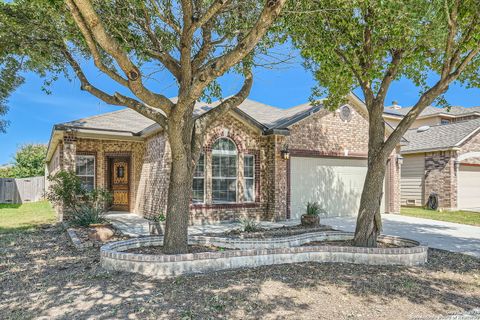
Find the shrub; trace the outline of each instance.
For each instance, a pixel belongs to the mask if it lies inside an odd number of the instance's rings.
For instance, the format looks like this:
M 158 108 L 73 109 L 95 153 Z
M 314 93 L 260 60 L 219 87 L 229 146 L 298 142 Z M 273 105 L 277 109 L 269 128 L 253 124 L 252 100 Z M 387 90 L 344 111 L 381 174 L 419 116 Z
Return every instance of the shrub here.
M 49 176 L 48 179 L 51 183 L 48 191 L 46 194 L 47 199 L 56 205 L 62 207 L 65 214 L 73 225 L 84 226 L 91 224 L 101 223 L 105 222 L 103 217 L 104 213 L 108 211 L 112 198 L 111 193 L 104 189 L 99 188 L 88 191 L 82 185 L 80 180 L 73 171 L 60 171 L 53 176 Z
M 320 214 L 321 210 L 321 208 L 318 202 L 307 202 L 306 209 L 306 214 L 309 215 L 313 215 L 317 216 Z
M 102 208 L 96 207 L 85 204 L 81 204 L 77 209 L 74 214 L 70 214 L 70 220 L 71 224 L 76 226 L 87 227 L 93 224 L 100 224 L 105 222 L 105 217 L 104 219 L 103 215 L 106 211 Z
M 46 198 L 54 204 L 61 207 L 65 210 L 73 210 L 77 205 L 79 200 L 78 198 L 83 196 L 86 192 L 84 188 L 82 188 L 81 182 L 74 172 L 70 171 L 60 171 L 52 176 L 48 176 L 47 178 L 50 182 L 49 189 L 46 194 Z
M 245 232 L 254 232 L 259 230 L 259 225 L 254 219 L 248 218 L 243 218 L 239 220 L 239 221 L 242 227 L 242 230 Z

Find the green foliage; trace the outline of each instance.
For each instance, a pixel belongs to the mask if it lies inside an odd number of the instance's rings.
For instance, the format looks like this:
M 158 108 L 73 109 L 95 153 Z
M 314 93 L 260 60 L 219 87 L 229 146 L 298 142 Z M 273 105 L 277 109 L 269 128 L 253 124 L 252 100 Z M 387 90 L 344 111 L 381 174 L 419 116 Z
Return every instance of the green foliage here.
M 9 93 L 21 84 L 21 71 L 32 71 L 44 78 L 44 91 L 50 93 L 49 86 L 61 76 L 71 80 L 74 76 L 62 51 L 65 45 L 80 64 L 93 58 L 84 38 L 81 34 L 64 2 L 56 0 L 14 0 L 0 3 L 0 68 L 10 72 L 12 76 L 0 84 L 1 89 Z M 175 30 L 158 16 L 166 16 L 181 28 L 182 13 L 180 1 L 170 0 L 147 1 L 129 0 L 108 0 L 106 1 L 92 1 L 107 31 L 132 58 L 138 66 L 142 68 L 141 73 L 150 78 L 165 69 L 152 52 L 164 51 L 177 58 L 179 54 L 180 38 Z M 263 9 L 264 3 L 255 0 L 235 1 L 216 16 L 211 26 L 212 40 L 217 42 L 207 54 L 208 59 L 224 54 L 234 48 L 243 35 L 247 35 Z M 272 32 L 265 37 L 245 60 L 245 64 L 252 64 L 258 55 L 260 64 L 265 61 L 266 53 L 277 43 L 285 40 L 285 36 L 277 32 Z M 204 90 L 202 99 L 220 98 L 223 94 L 220 86 L 214 79 Z M 213 2 L 212 0 L 195 1 L 195 17 L 202 15 Z M 191 54 L 192 59 L 199 53 L 203 39 L 203 33 L 197 31 L 194 35 L 194 47 Z M 109 69 L 118 71 L 118 67 L 107 53 L 100 49 L 101 60 Z M 157 40 L 153 41 L 143 26 L 148 22 Z M 14 67 L 2 67 L 1 59 L 8 59 Z M 243 73 L 243 67 L 230 68 L 229 72 Z
M 292 2 L 283 21 L 287 33 L 291 35 L 294 44 L 300 49 L 307 68 L 313 71 L 318 82 L 318 87 L 314 89 L 314 96 L 328 96 L 327 106 L 331 109 L 335 109 L 346 95 L 355 88 L 361 87 L 366 97 L 369 89 L 378 94 L 383 78 L 388 74 L 393 55 L 401 55 L 398 71 L 394 76 L 394 80 L 404 77 L 410 80 L 425 91 L 429 88 L 427 78 L 431 72 L 440 73 L 445 56 L 445 47 L 448 31 L 447 9 L 453 5 L 453 1 L 404 0 L 400 1 L 390 0 L 366 1 L 360 0 L 314 1 L 305 0 Z M 459 41 L 465 37 L 465 41 L 457 46 L 462 55 L 478 46 L 480 38 L 480 27 L 478 23 L 479 1 L 462 1 L 458 13 L 458 31 L 456 37 Z M 476 57 L 469 67 L 458 80 L 478 86 L 480 58 Z M 469 26 L 473 26 L 470 37 L 466 33 Z
M 47 199 L 56 205 L 69 210 L 73 210 L 77 205 L 78 201 L 78 197 L 82 197 L 85 192 L 81 185 L 81 182 L 74 172 L 70 171 L 60 171 L 46 178 L 51 182 L 46 194 Z
M 23 178 L 37 176 L 43 176 L 45 171 L 45 159 L 47 150 L 47 146 L 43 144 L 27 144 L 20 147 L 17 151 L 14 157 L 14 161 L 11 167 L 0 169 L 0 177 L 17 178 Z
M 105 212 L 103 208 L 97 207 L 92 206 L 88 204 L 81 204 L 75 212 L 69 216 L 69 221 L 72 225 L 84 227 L 88 227 L 92 224 L 100 224 L 105 222 L 105 218 L 103 216 Z
M 243 218 L 239 220 L 239 221 L 241 225 L 241 229 L 245 232 L 254 232 L 259 231 L 260 228 L 258 223 L 254 219 L 250 218 Z
M 166 221 L 166 216 L 162 213 L 158 214 L 158 215 L 153 217 L 153 221 L 158 222 L 162 222 Z
M 19 70 L 21 66 L 19 62 L 11 56 L 8 55 L 4 56 L 0 56 L 0 117 L 4 116 L 8 112 L 7 100 L 9 96 L 18 86 L 22 84 L 24 80 L 23 77 L 18 74 L 18 70 Z M 0 132 L 4 133 L 8 124 L 6 120 L 0 118 Z M 0 25 L 1 28 L 1 22 Z
M 321 208 L 318 202 L 307 202 L 306 209 L 306 214 L 309 215 L 313 215 L 317 216 L 318 215 L 321 213 Z
M 104 189 L 99 188 L 91 190 L 87 190 L 83 188 L 80 179 L 76 176 L 74 172 L 68 171 L 60 171 L 52 176 L 49 176 L 50 186 L 46 194 L 47 199 L 56 205 L 62 208 L 66 216 L 74 225 L 83 226 L 87 226 L 91 224 L 104 222 L 103 214 L 107 211 L 112 199 L 111 193 Z

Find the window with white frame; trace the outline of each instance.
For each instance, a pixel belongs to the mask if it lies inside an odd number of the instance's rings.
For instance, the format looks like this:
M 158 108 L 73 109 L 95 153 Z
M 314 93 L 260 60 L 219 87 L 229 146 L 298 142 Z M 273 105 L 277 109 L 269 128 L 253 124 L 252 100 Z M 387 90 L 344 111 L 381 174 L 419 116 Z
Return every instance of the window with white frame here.
M 253 155 L 248 154 L 244 155 L 244 200 L 247 202 L 251 202 L 255 201 L 255 159 L 254 155 Z
M 205 158 L 203 152 L 200 156 L 196 166 L 195 169 L 193 181 L 192 196 L 192 202 L 197 203 L 203 203 L 204 201 L 205 191 L 204 193 L 205 187 Z
M 91 155 L 76 155 L 76 174 L 80 179 L 82 186 L 85 190 L 92 191 L 95 187 L 95 156 Z
M 235 144 L 228 138 L 220 138 L 212 145 L 212 198 L 213 202 L 220 203 L 236 202 L 237 196 L 237 149 Z

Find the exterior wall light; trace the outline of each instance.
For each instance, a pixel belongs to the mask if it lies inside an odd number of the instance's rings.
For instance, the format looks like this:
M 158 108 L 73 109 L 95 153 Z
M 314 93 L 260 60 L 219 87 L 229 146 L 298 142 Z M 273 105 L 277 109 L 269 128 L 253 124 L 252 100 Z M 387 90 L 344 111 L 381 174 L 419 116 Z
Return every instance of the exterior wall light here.
M 399 165 L 403 165 L 403 163 L 404 159 L 401 155 L 397 154 L 397 164 Z
M 288 150 L 288 146 L 285 146 L 281 151 L 281 156 L 283 160 L 288 160 L 290 157 L 290 152 Z

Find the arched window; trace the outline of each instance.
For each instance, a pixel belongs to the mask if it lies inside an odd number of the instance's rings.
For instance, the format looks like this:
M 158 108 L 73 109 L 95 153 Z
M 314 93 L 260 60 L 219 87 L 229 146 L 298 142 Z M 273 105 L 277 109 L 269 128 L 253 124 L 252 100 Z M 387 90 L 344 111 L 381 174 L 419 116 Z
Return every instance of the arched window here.
M 212 147 L 212 198 L 213 202 L 236 202 L 237 194 L 237 149 L 235 144 L 229 138 L 221 138 L 216 140 Z

